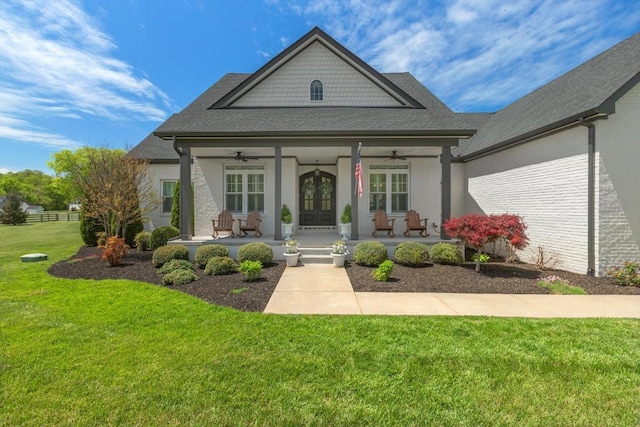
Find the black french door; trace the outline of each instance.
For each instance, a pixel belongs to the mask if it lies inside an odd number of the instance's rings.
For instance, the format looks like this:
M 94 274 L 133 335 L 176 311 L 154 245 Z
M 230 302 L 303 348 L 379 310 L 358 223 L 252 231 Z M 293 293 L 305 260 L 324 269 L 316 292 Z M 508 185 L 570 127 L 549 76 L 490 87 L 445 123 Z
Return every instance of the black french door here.
M 321 171 L 317 173 L 313 171 L 300 176 L 300 199 L 299 203 L 300 209 L 299 225 L 304 226 L 332 226 L 336 224 L 336 210 L 335 206 L 336 196 L 336 189 L 335 187 L 336 179 L 334 175 Z

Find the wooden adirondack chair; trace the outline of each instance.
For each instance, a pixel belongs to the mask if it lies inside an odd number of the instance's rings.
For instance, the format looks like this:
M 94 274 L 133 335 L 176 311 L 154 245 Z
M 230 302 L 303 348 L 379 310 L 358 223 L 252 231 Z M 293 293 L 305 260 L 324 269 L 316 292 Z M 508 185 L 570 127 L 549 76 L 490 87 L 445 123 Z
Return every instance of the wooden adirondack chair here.
M 427 230 L 428 224 L 428 218 L 420 219 L 420 215 L 414 210 L 409 210 L 406 214 L 405 220 L 406 224 L 406 229 L 403 234 L 407 237 L 411 236 L 410 235 L 410 231 L 419 231 L 419 234 L 424 237 L 427 237 L 429 234 Z
M 252 211 L 247 216 L 246 220 L 238 219 L 239 225 L 239 236 L 244 237 L 248 235 L 247 231 L 254 231 L 256 237 L 262 236 L 262 232 L 260 230 L 260 226 L 261 220 L 260 215 L 258 211 Z M 243 222 L 245 223 L 243 226 Z
M 390 237 L 395 237 L 394 228 L 395 222 L 395 218 L 389 220 L 385 211 L 378 210 L 374 213 L 374 217 L 372 220 L 374 223 L 374 230 L 372 234 L 373 237 L 376 237 L 378 231 L 386 231 Z
M 219 213 L 217 220 L 212 220 L 213 228 L 213 232 L 212 237 L 216 238 L 219 237 L 219 232 L 221 231 L 230 232 L 230 236 L 234 238 L 235 234 L 233 228 L 234 219 L 230 211 L 226 210 Z

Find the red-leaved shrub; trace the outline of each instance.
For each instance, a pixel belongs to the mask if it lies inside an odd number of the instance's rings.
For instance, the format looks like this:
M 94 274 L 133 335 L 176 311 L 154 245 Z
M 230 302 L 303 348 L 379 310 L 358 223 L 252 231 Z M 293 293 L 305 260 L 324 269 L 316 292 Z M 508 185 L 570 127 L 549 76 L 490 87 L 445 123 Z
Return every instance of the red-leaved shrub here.
M 451 218 L 444 225 L 444 229 L 449 236 L 463 241 L 466 245 L 474 248 L 478 250 L 476 266 L 476 271 L 480 271 L 480 256 L 485 245 L 501 238 L 505 239 L 513 249 L 522 249 L 528 245 L 528 239 L 525 232 L 526 226 L 520 216 L 511 214 L 491 215 L 469 214 L 456 218 Z
M 125 242 L 125 238 L 120 238 L 116 236 L 113 236 L 108 238 L 106 245 L 104 247 L 102 255 L 102 259 L 108 261 L 109 266 L 115 266 L 119 265 L 122 259 L 126 254 L 129 247 Z

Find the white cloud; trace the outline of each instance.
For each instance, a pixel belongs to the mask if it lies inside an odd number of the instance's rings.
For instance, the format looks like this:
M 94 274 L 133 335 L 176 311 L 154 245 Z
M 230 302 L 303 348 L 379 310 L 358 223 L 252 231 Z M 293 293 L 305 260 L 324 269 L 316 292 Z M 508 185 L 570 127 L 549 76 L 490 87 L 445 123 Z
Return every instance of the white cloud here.
M 31 123 L 39 115 L 73 118 L 92 116 L 113 120 L 139 120 L 160 121 L 164 119 L 171 104 L 169 97 L 147 79 L 143 78 L 128 64 L 112 56 L 117 46 L 110 36 L 102 31 L 98 22 L 83 11 L 77 3 L 66 0 L 18 2 L 11 0 L 0 5 L 0 72 L 3 76 L 0 94 L 2 101 L 0 108 L 3 113 L 22 120 L 21 125 L 16 127 L 12 120 L 5 121 L 0 136 L 20 141 L 59 146 L 72 142 L 64 137 L 35 130 Z
M 455 111 L 495 110 L 530 92 L 635 32 L 640 26 L 640 2 L 612 2 L 605 0 L 564 0 L 560 2 L 553 0 L 460 0 L 446 1 L 424 0 L 353 0 L 346 2 L 327 0 L 288 0 L 293 9 L 314 22 L 379 71 L 409 71 Z
M 4 138 L 15 141 L 36 144 L 47 148 L 56 149 L 75 149 L 80 148 L 83 144 L 63 136 L 35 128 L 27 121 L 11 116 L 0 114 L 0 135 Z

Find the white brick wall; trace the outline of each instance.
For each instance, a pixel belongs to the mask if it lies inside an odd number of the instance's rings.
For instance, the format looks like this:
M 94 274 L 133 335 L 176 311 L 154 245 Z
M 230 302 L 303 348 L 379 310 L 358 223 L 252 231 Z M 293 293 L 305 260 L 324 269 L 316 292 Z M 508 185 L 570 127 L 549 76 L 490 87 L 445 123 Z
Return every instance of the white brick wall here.
M 608 120 L 596 122 L 596 147 L 598 154 L 597 196 L 599 200 L 598 221 L 600 227 L 596 242 L 598 247 L 596 267 L 598 274 L 604 274 L 609 267 L 622 264 L 626 260 L 640 261 L 640 104 L 640 84 L 636 86 L 616 102 L 616 113 L 610 116 Z
M 232 105 L 240 107 L 275 106 L 395 106 L 401 105 L 397 101 L 364 76 L 358 71 L 319 42 L 315 42 L 308 47 L 261 82 Z M 324 86 L 324 101 L 309 101 L 309 83 L 316 78 L 322 81 Z
M 465 167 L 468 192 L 465 211 L 489 214 L 511 213 L 521 215 L 524 219 L 530 241 L 529 248 L 520 254 L 521 259 L 528 262 L 532 253 L 540 245 L 547 254 L 552 254 L 562 262 L 557 268 L 584 274 L 587 270 L 587 128 L 577 127 L 467 163 Z
M 165 165 L 151 164 L 149 168 L 153 183 L 153 189 L 159 199 L 161 199 L 162 193 L 162 186 L 161 182 L 164 180 L 179 180 L 179 167 L 177 164 Z M 156 209 L 149 213 L 149 222 L 145 223 L 145 230 L 150 231 L 158 227 L 170 225 L 170 213 L 162 213 L 160 205 Z

